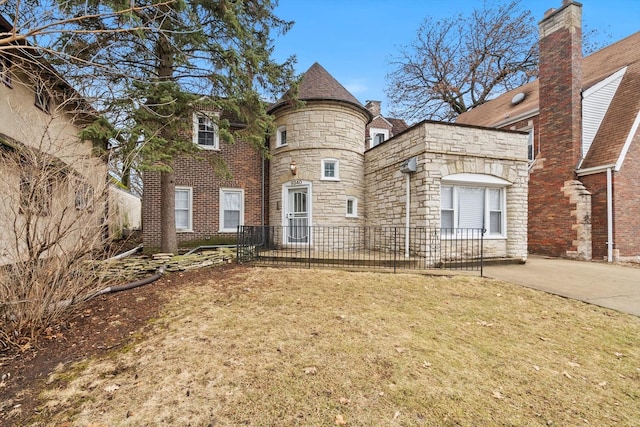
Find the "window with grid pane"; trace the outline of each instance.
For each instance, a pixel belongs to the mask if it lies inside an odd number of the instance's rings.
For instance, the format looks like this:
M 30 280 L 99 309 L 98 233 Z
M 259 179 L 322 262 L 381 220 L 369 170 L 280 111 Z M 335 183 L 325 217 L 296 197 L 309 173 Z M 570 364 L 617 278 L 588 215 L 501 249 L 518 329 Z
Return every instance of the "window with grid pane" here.
M 191 213 L 192 203 L 192 189 L 187 187 L 176 187 L 175 192 L 175 213 L 176 231 L 192 231 L 192 217 Z
M 243 216 L 244 212 L 244 194 L 242 189 L 221 189 L 220 192 L 220 232 L 236 232 L 239 225 L 243 225 L 244 220 Z
M 441 229 L 466 229 L 470 228 L 477 229 L 486 229 L 489 236 L 502 237 L 504 234 L 504 188 L 479 187 L 465 186 L 452 186 L 442 185 L 441 190 Z
M 204 149 L 217 150 L 219 147 L 219 142 L 218 127 L 214 119 L 215 113 L 210 113 L 198 112 L 194 114 L 194 120 L 193 139 L 194 143 Z
M 332 180 L 339 181 L 339 163 L 337 159 L 322 159 L 322 168 L 321 173 L 322 171 L 321 180 Z

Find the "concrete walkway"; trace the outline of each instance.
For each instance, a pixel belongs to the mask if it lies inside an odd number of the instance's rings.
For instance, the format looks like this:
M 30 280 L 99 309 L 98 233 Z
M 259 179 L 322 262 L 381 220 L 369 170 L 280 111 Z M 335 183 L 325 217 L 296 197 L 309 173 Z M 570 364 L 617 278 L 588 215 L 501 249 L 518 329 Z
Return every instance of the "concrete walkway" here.
M 566 297 L 640 316 L 640 268 L 629 267 L 611 264 L 529 256 L 525 265 L 493 265 L 484 267 L 484 276 L 509 282 Z

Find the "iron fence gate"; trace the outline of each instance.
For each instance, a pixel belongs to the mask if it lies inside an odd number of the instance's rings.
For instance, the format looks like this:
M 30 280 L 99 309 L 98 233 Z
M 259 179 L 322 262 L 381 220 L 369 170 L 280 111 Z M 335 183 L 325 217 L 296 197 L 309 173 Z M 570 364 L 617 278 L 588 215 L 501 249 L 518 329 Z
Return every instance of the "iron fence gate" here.
M 374 268 L 400 270 L 414 270 L 445 269 L 478 271 L 483 274 L 484 229 L 453 229 L 417 227 L 339 226 L 306 226 L 294 225 L 292 226 L 242 226 L 238 227 L 237 246 L 237 259 L 239 263 L 258 262 L 265 264 L 316 267 L 324 266 L 358 268 Z M 304 235 L 306 239 L 291 239 L 292 235 Z

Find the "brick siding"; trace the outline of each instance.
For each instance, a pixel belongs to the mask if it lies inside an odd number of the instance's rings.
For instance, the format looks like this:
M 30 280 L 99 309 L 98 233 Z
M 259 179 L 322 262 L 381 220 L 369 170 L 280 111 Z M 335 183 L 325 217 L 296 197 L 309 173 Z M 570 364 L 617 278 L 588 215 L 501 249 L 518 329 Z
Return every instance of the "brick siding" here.
M 221 236 L 234 237 L 235 233 L 219 233 L 220 188 L 233 188 L 244 189 L 244 223 L 250 225 L 262 224 L 262 157 L 258 151 L 245 142 L 231 144 L 220 141 L 220 151 L 202 151 L 200 158 L 181 157 L 175 160 L 175 185 L 179 186 L 192 187 L 192 205 L 193 219 L 191 232 L 177 232 L 178 243 Z M 144 186 L 143 207 L 143 236 L 146 247 L 153 248 L 160 245 L 160 181 L 158 172 L 144 172 L 143 177 Z M 216 171 L 216 159 L 223 159 L 231 175 L 230 179 L 222 177 Z M 268 170 L 265 170 L 265 196 L 268 189 Z

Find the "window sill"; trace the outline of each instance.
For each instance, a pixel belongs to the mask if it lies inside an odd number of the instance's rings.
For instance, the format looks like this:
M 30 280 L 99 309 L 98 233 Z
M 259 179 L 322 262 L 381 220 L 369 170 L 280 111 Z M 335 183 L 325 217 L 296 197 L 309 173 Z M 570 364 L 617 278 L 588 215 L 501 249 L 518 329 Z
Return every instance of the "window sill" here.
M 237 233 L 237 229 L 219 229 L 218 232 L 221 233 Z
M 336 182 L 340 181 L 340 178 L 324 177 L 323 177 L 319 180 L 324 181 L 332 181 Z
M 357 219 L 358 217 L 358 215 L 357 215 L 348 214 L 344 216 L 347 218 L 352 218 Z
M 191 233 L 194 231 L 191 229 L 176 229 L 176 233 Z
M 208 146 L 197 144 L 198 147 L 203 150 L 210 151 L 220 151 L 220 148 L 218 147 L 212 146 Z

